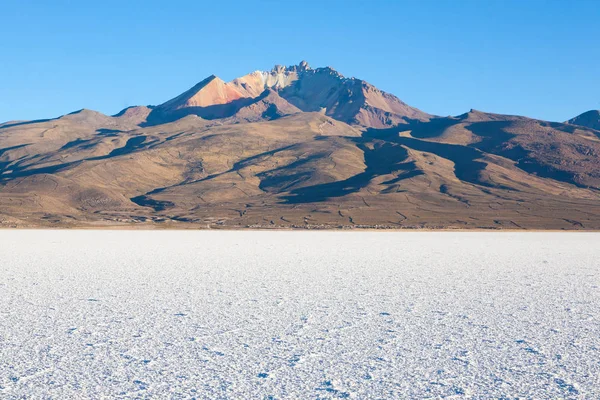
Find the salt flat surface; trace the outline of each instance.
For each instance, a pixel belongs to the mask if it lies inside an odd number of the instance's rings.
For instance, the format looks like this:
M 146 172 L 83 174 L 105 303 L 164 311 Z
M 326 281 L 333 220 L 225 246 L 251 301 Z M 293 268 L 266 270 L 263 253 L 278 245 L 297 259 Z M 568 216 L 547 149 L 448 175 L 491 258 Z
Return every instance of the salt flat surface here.
M 600 398 L 600 233 L 518 233 L 342 232 L 0 231 L 0 398 L 162 398 L 234 399 L 275 398 L 304 399 L 328 398 Z

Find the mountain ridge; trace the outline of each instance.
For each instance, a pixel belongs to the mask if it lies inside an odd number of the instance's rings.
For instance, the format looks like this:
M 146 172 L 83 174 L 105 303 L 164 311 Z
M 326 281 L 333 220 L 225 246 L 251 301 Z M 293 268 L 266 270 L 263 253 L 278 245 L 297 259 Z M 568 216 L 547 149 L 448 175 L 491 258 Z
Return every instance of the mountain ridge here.
M 297 65 L 285 67 L 277 65 L 270 71 L 256 71 L 226 82 L 214 75 L 208 77 L 181 94 L 157 106 L 153 111 L 153 116 L 149 118 L 149 124 L 158 124 L 174 120 L 188 114 L 194 114 L 204 118 L 213 119 L 234 117 L 238 109 L 249 105 L 266 90 L 276 91 L 280 97 L 303 112 L 321 111 L 335 119 L 354 125 L 380 128 L 409 123 L 415 120 L 426 121 L 432 116 L 406 104 L 393 95 L 382 91 L 362 80 L 354 78 L 347 78 L 330 67 L 312 69 L 307 62 L 303 61 Z
M 332 228 L 531 229 L 600 229 L 600 131 L 585 125 L 595 114 L 563 123 L 472 110 L 458 116 L 440 117 L 425 113 L 357 78 L 347 78 L 330 67 L 312 69 L 305 61 L 293 67 L 276 66 L 270 71 L 256 71 L 227 82 L 213 75 L 158 106 L 130 106 L 112 116 L 84 109 L 54 119 L 0 123 L 0 226 L 31 227 L 90 227 L 115 226 L 215 228 Z

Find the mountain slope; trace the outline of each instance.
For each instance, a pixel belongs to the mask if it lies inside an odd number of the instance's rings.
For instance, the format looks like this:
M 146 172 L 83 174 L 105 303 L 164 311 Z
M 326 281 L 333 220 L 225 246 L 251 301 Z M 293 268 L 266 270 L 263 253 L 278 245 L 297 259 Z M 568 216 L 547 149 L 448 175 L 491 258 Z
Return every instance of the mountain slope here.
M 270 120 L 301 112 L 302 111 L 284 99 L 275 91 L 271 89 L 267 89 L 250 103 L 246 105 L 242 105 L 235 113 L 232 118 L 236 122 L 255 122 L 263 120 Z
M 418 124 L 408 128 L 412 137 L 437 142 L 460 144 L 509 159 L 522 170 L 542 177 L 566 182 L 578 186 L 600 188 L 600 171 L 599 167 L 600 151 L 600 137 L 598 132 L 584 127 L 575 127 L 565 124 L 547 122 L 522 117 L 487 113 L 471 110 L 470 112 L 457 117 L 435 119 L 430 124 Z
M 600 130 L 600 110 L 591 110 L 565 122 L 570 124 L 582 126 L 597 130 Z
M 251 96 L 256 93 L 261 86 L 278 90 L 281 96 L 303 111 L 319 111 L 324 110 L 325 114 L 333 118 L 347 123 L 369 127 L 385 127 L 406 123 L 412 120 L 428 120 L 431 116 L 415 108 L 409 106 L 392 95 L 381 91 L 364 81 L 354 78 L 346 78 L 330 67 L 311 69 L 305 61 L 296 66 L 287 67 L 277 66 L 269 73 L 258 71 L 233 81 L 230 83 Z
M 298 65 L 289 67 L 275 66 L 270 72 L 256 71 L 227 83 L 214 75 L 202 81 L 184 93 L 156 107 L 148 118 L 148 125 L 155 125 L 176 120 L 191 114 L 207 119 L 233 118 L 233 121 L 247 120 L 246 116 L 235 116 L 238 112 L 258 100 L 267 91 L 274 93 L 294 107 L 303 112 L 321 112 L 337 120 L 353 125 L 375 128 L 389 127 L 414 121 L 428 121 L 432 116 L 406 104 L 393 95 L 383 92 L 366 82 L 355 78 L 346 78 L 330 67 L 311 69 L 305 61 Z M 291 114 L 290 107 L 286 106 L 289 111 L 282 114 Z
M 86 109 L 50 120 L 9 122 L 0 125 L 0 226 L 112 226 L 127 225 L 179 227 L 361 228 L 600 229 L 600 131 L 573 123 L 557 123 L 472 110 L 459 116 L 441 118 L 422 113 L 359 79 L 345 78 L 330 68 L 311 69 L 305 62 L 293 67 L 277 67 L 269 72 L 256 72 L 227 83 L 213 76 L 188 91 L 156 107 L 130 107 L 111 117 Z

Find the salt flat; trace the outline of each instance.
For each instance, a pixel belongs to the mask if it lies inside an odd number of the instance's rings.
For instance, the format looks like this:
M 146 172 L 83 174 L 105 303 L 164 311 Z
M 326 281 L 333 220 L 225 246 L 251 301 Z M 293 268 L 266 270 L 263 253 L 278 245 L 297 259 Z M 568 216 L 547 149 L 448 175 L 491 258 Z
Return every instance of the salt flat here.
M 0 398 L 181 398 L 220 399 L 287 398 L 292 399 L 335 398 L 595 398 L 600 398 L 600 233 L 365 232 L 133 231 L 28 231 L 0 230 Z

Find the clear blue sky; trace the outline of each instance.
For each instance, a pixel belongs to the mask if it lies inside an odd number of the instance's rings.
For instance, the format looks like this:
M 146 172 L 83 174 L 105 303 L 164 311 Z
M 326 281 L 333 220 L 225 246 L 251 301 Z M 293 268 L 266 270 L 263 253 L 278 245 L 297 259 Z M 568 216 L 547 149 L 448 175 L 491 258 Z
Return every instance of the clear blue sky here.
M 53 117 L 86 107 L 112 115 L 128 105 L 158 104 L 184 91 L 210 74 L 229 80 L 257 69 L 269 69 L 275 64 L 292 65 L 305 58 L 313 67 L 330 65 L 345 75 L 362 78 L 427 112 L 442 115 L 457 115 L 473 108 L 485 111 L 523 115 L 560 122 L 590 109 L 600 109 L 600 4 L 597 0 L 547 1 L 538 0 L 416 1 L 257 1 L 129 1 L 1 0 L 0 5 L 0 121 Z

